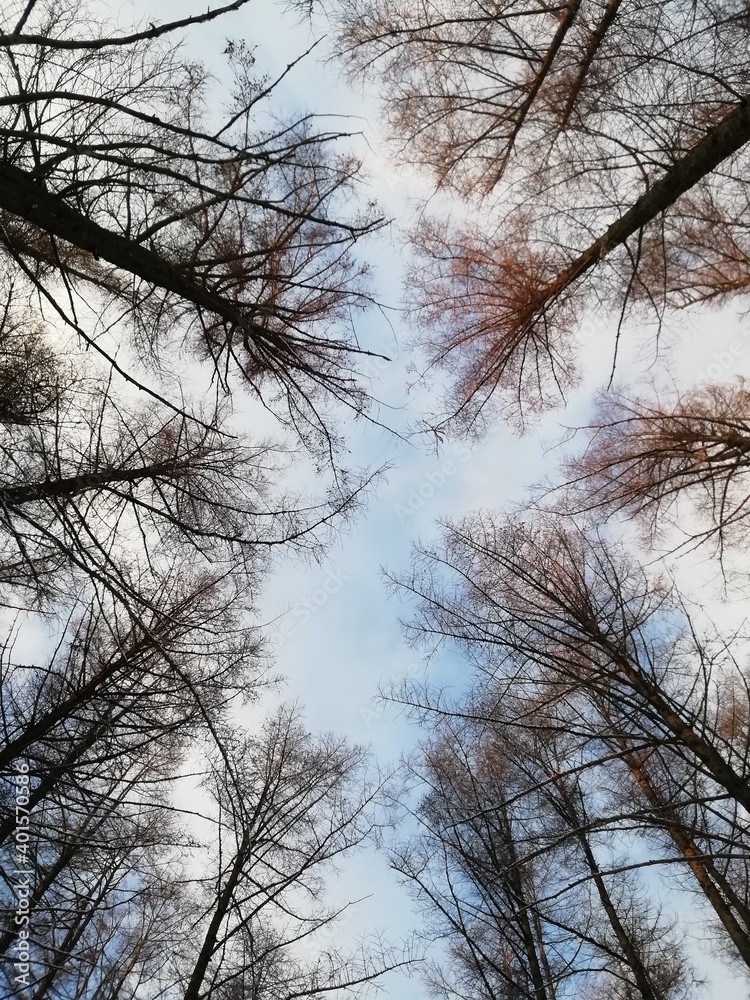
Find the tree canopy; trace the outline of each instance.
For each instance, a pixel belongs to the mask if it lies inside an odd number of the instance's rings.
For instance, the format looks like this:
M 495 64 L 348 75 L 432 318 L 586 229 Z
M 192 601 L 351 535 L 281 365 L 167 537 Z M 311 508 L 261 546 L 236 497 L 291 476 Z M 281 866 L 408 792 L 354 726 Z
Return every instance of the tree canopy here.
M 252 5 L 240 0 L 168 21 L 125 24 L 123 12 L 70 0 L 17 0 L 0 23 L 0 931 L 2 995 L 15 1000 L 364 1000 L 390 972 L 420 973 L 426 993 L 442 1000 L 697 1000 L 707 970 L 693 939 L 698 931 L 739 982 L 750 976 L 750 680 L 746 624 L 728 599 L 745 586 L 750 408 L 736 344 L 727 371 L 686 385 L 664 350 L 640 382 L 618 377 L 618 347 L 635 321 L 658 332 L 683 309 L 705 317 L 744 303 L 749 286 L 747 145 L 750 138 L 750 13 L 738 0 L 532 2 L 341 0 L 296 9 L 329 22 L 329 57 L 351 77 L 377 82 L 388 156 L 417 170 L 419 205 L 397 198 L 402 219 L 385 220 L 354 147 L 358 123 L 281 97 L 312 51 L 284 53 L 283 70 L 269 76 L 248 40 L 224 42 L 220 70 L 184 42 Z M 321 559 L 379 484 L 387 448 L 360 464 L 352 417 L 383 431 L 369 395 L 378 339 L 359 317 L 394 296 L 374 283 L 370 258 L 394 253 L 399 224 L 409 245 L 401 307 L 416 334 L 407 363 L 428 390 L 427 409 L 400 398 L 443 462 L 412 492 L 422 500 L 457 473 L 466 493 L 489 484 L 490 509 L 470 497 L 388 579 L 408 605 L 404 633 L 430 665 L 447 650 L 450 681 L 408 679 L 383 691 L 417 724 L 418 740 L 397 764 L 376 760 L 357 732 L 314 732 L 296 699 L 283 700 L 263 598 L 280 560 Z M 508 504 L 508 457 L 496 451 L 480 471 L 442 458 L 446 437 L 522 428 L 570 396 L 591 317 L 611 336 L 613 356 L 555 470 Z M 374 926 L 355 937 L 342 928 L 354 903 L 329 889 L 355 851 L 380 849 L 420 916 L 415 937 L 393 943 Z M 344 681 L 360 670 L 344 634 L 354 630 L 360 652 L 372 631 L 334 616 L 324 655 Z M 392 542 L 377 519 L 372 549 L 389 557 L 409 526 Z M 679 557 L 719 580 L 721 603 Z M 387 634 L 374 655 L 390 660 L 397 642 Z M 303 669 L 319 683 L 305 633 Z M 370 254 L 387 221 L 391 244 Z
M 352 73 L 379 76 L 385 117 L 401 156 L 428 169 L 437 187 L 451 189 L 478 207 L 465 222 L 428 220 L 415 230 L 412 307 L 429 363 L 447 368 L 451 381 L 442 420 L 472 427 L 490 402 L 514 421 L 557 403 L 575 383 L 576 332 L 585 313 L 601 303 L 621 318 L 645 307 L 660 321 L 668 310 L 706 302 L 721 303 L 748 290 L 746 145 L 750 137 L 750 90 L 746 54 L 750 29 L 745 3 L 683 2 L 624 4 L 619 2 L 511 3 L 448 2 L 436 4 L 344 1 L 339 7 L 340 38 Z

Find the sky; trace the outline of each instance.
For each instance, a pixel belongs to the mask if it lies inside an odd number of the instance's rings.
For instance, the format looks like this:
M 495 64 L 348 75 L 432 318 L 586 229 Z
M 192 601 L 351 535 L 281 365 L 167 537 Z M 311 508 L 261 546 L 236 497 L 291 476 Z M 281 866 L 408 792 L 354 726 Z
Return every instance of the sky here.
M 593 391 L 605 382 L 610 369 L 614 337 L 611 323 L 595 323 L 582 343 L 583 381 L 564 410 L 548 415 L 534 431 L 521 439 L 500 423 L 479 444 L 446 441 L 437 451 L 434 440 L 410 432 L 428 407 L 434 392 L 410 371 L 409 331 L 399 309 L 405 253 L 400 228 L 414 218 L 419 201 L 429 195 L 427 182 L 408 169 L 397 169 L 386 157 L 372 96 L 346 86 L 333 64 L 325 64 L 326 40 L 278 88 L 279 110 L 313 110 L 343 116 L 340 124 L 362 134 L 353 140 L 369 173 L 368 192 L 392 221 L 367 247 L 377 297 L 384 307 L 361 319 L 357 329 L 365 345 L 390 356 L 389 363 L 372 363 L 372 394 L 383 401 L 373 414 L 392 431 L 364 422 L 345 424 L 352 466 L 391 466 L 366 509 L 341 534 L 321 564 L 281 561 L 266 588 L 259 614 L 271 633 L 277 670 L 287 678 L 283 696 L 300 701 L 312 731 L 330 730 L 370 746 L 385 769 L 413 746 L 419 734 L 407 719 L 377 698 L 378 690 L 407 676 L 423 676 L 426 667 L 404 640 L 398 619 L 409 616 L 409 607 L 387 591 L 382 571 L 407 572 L 412 544 L 437 539 L 439 519 L 459 516 L 479 507 L 499 509 L 522 502 L 526 486 L 554 473 L 566 428 L 585 422 Z M 276 75 L 322 34 L 320 22 L 312 26 L 268 0 L 262 0 L 189 34 L 187 45 L 220 76 L 227 37 L 258 45 L 258 69 Z M 744 317 L 728 312 L 682 319 L 662 336 L 665 349 L 672 339 L 678 346 L 668 371 L 678 384 L 689 384 L 711 374 L 750 374 L 750 327 Z M 382 854 L 369 849 L 345 865 L 331 891 L 333 901 L 369 897 L 353 907 L 338 933 L 348 940 L 379 927 L 396 940 L 419 923 Z M 654 329 L 630 330 L 619 359 L 618 378 L 647 373 L 653 357 Z M 417 1000 L 426 995 L 417 980 L 394 974 L 384 982 L 384 991 L 397 1000 Z M 430 674 L 461 688 L 469 678 L 459 657 L 448 652 Z M 747 995 L 741 984 L 732 984 L 715 961 L 706 960 L 716 978 L 707 995 L 736 1000 Z M 125 24 L 143 12 L 151 20 L 157 7 L 144 3 L 107 4 Z M 157 5 L 160 22 L 185 15 L 184 1 L 165 0 Z

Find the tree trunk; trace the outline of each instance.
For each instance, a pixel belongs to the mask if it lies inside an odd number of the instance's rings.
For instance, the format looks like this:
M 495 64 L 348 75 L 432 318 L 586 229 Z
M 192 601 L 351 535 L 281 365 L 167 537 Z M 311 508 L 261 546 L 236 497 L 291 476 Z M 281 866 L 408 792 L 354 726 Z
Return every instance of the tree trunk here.
M 290 355 L 294 353 L 287 340 L 253 321 L 250 315 L 251 307 L 244 311 L 242 306 L 228 300 L 186 276 L 178 264 L 168 261 L 165 257 L 142 246 L 136 241 L 110 231 L 91 220 L 57 196 L 49 193 L 22 170 L 9 164 L 0 164 L 0 208 L 31 223 L 44 232 L 61 239 L 153 285 L 175 294 L 184 300 L 220 317 L 230 325 L 242 331 L 245 337 L 270 344 Z
M 610 895 L 585 831 L 586 817 L 578 812 L 569 789 L 565 787 L 565 782 L 561 779 L 554 783 L 562 801 L 560 810 L 574 831 L 593 879 L 600 901 L 620 947 L 624 960 L 633 973 L 638 989 L 644 1000 L 664 1000 L 653 988 L 649 974 L 640 956 L 619 916 L 617 909 Z
M 747 931 L 750 926 L 750 913 L 722 874 L 716 870 L 711 859 L 700 851 L 655 786 L 644 764 L 638 761 L 632 752 L 624 752 L 623 759 L 637 784 L 656 811 L 659 826 L 666 831 L 686 861 L 689 868 L 746 965 L 750 968 L 750 937 Z M 743 929 L 736 918 L 728 901 L 737 909 L 747 928 Z M 627 742 L 619 736 L 616 741 L 621 750 L 627 751 Z M 721 891 L 715 883 L 719 883 Z M 722 895 L 723 890 L 727 900 Z
M 680 197 L 711 172 L 722 162 L 750 141 L 750 99 L 745 99 L 738 104 L 715 125 L 709 129 L 697 143 L 668 169 L 643 195 L 568 267 L 546 286 L 538 312 L 539 315 L 559 296 L 615 248 L 622 245 L 629 237 L 652 221 L 667 209 Z
M 53 480 L 45 480 L 20 486 L 0 487 L 0 506 L 16 506 L 49 498 L 72 496 L 89 490 L 107 486 L 111 483 L 135 483 L 145 479 L 152 479 L 160 477 L 167 479 L 175 479 L 186 474 L 189 470 L 184 461 L 173 460 L 132 469 L 112 469 Z

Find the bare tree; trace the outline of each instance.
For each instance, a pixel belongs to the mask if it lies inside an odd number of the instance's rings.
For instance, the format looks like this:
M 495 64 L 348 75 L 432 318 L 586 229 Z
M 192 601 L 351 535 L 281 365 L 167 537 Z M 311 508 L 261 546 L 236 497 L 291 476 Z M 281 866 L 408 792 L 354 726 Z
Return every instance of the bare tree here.
M 0 320 L 0 424 L 7 426 L 35 424 L 52 410 L 63 392 L 70 389 L 73 375 L 67 362 L 53 350 L 39 320 L 39 316 L 30 310 L 19 311 L 13 287 L 7 286 L 5 292 Z
M 70 581 L 87 577 L 96 584 L 109 586 L 122 600 L 138 605 L 139 579 L 146 573 L 163 574 L 174 559 L 191 558 L 193 572 L 231 572 L 254 581 L 271 553 L 278 546 L 315 551 L 356 504 L 373 478 L 367 473 L 358 478 L 341 473 L 325 495 L 317 498 L 285 491 L 280 482 L 290 459 L 285 450 L 264 442 L 244 443 L 231 433 L 231 425 L 212 412 L 205 421 L 190 411 L 178 416 L 159 404 L 137 408 L 116 398 L 110 383 L 90 378 L 58 396 L 53 407 L 19 427 L 11 427 L 0 434 L 3 469 L 0 479 L 0 581 L 16 600 L 27 590 L 31 599 L 76 589 Z
M 252 697 L 262 679 L 251 650 L 231 647 L 229 625 L 206 608 L 184 608 L 182 635 L 176 610 L 166 616 L 156 652 L 133 636 L 123 636 L 117 662 L 106 662 L 86 686 L 75 672 L 92 671 L 112 644 L 101 621 L 80 624 L 64 662 L 45 672 L 40 683 L 25 676 L 3 687 L 6 728 L 16 716 L 3 768 L 0 867 L 4 946 L 15 945 L 17 869 L 15 774 L 27 774 L 25 872 L 31 972 L 20 986 L 7 968 L 7 996 L 144 997 L 157 988 L 169 996 L 269 996 L 275 1000 L 364 989 L 387 970 L 408 963 L 410 956 L 375 939 L 350 952 L 318 940 L 343 911 L 323 904 L 323 874 L 367 837 L 373 826 L 373 798 L 381 783 L 365 778 L 366 753 L 331 737 L 315 740 L 301 727 L 296 709 L 282 709 L 253 734 L 236 723 L 237 696 Z M 201 626 L 205 643 L 202 660 L 199 650 Z
M 140 350 L 153 359 L 185 345 L 208 361 L 220 386 L 238 379 L 308 440 L 330 446 L 328 432 L 315 407 L 320 393 L 345 400 L 359 411 L 364 403 L 352 367 L 360 349 L 345 330 L 350 312 L 367 302 L 362 267 L 350 253 L 357 240 L 379 224 L 371 210 L 347 215 L 346 203 L 360 167 L 351 157 L 333 152 L 341 133 L 317 131 L 313 115 L 278 122 L 268 104 L 275 82 L 253 77 L 253 54 L 243 45 L 230 43 L 227 50 L 235 81 L 223 121 L 209 115 L 209 78 L 205 68 L 190 62 L 156 28 L 119 36 L 79 5 L 57 5 L 31 4 L 23 32 L 3 36 L 1 73 L 7 89 L 0 118 L 2 246 L 16 282 L 24 282 L 43 308 L 115 363 L 101 343 L 101 331 L 129 328 Z M 201 23 L 200 15 L 171 25 Z
M 748 963 L 748 849 L 745 817 L 748 801 L 747 678 L 739 656 L 710 632 L 702 633 L 668 580 L 651 579 L 635 562 L 593 530 L 564 529 L 552 518 L 500 524 L 489 515 L 478 515 L 447 529 L 444 550 L 424 552 L 415 575 L 401 583 L 421 600 L 413 626 L 415 639 L 429 643 L 457 640 L 486 678 L 481 707 L 445 704 L 412 690 L 406 701 L 427 712 L 468 717 L 511 732 L 532 734 L 541 747 L 576 738 L 584 755 L 578 764 L 572 748 L 564 752 L 563 778 L 602 766 L 603 772 L 592 788 L 623 788 L 621 803 L 612 805 L 610 815 L 628 823 L 658 851 L 653 862 L 679 874 L 679 885 L 699 892 L 728 951 Z M 591 808 L 591 791 L 575 805 L 577 810 Z M 604 813 L 605 828 L 614 828 Z M 599 815 L 593 828 L 602 831 Z
M 98 752 L 106 745 L 114 757 L 125 750 L 111 742 L 116 731 L 137 746 L 183 727 L 185 737 L 227 710 L 236 698 L 253 698 L 264 683 L 266 668 L 259 634 L 243 616 L 246 592 L 219 578 L 190 578 L 185 565 L 176 567 L 174 577 L 160 579 L 144 603 L 150 612 L 138 616 L 106 592 L 84 609 L 76 608 L 46 663 L 31 665 L 14 657 L 12 642 L 3 650 L 3 747 L 0 764 L 7 773 L 17 759 L 25 760 L 44 787 L 45 774 L 53 775 L 75 763 L 78 748 Z
M 318 945 L 319 933 L 335 921 L 340 912 L 324 906 L 322 875 L 337 859 L 361 844 L 372 826 L 371 804 L 379 783 L 366 787 L 363 751 L 331 736 L 316 741 L 301 727 L 296 709 L 285 707 L 265 722 L 261 733 L 236 745 L 230 760 L 217 760 L 207 779 L 207 790 L 214 804 L 213 863 L 205 875 L 195 880 L 190 901 L 192 934 L 188 948 L 178 950 L 185 1000 L 204 997 L 267 996 L 283 1000 L 366 987 L 386 970 L 406 963 L 406 957 L 379 945 L 347 955 L 343 949 Z
M 685 876 L 678 880 L 681 889 L 692 890 L 687 873 L 697 882 L 696 892 L 701 901 L 711 907 L 731 944 L 726 950 L 732 960 L 738 956 L 750 968 L 750 912 L 747 905 L 748 886 L 746 849 L 743 845 L 741 816 L 723 810 L 709 787 L 685 768 L 680 771 L 676 762 L 653 748 L 634 748 L 634 741 L 624 734 L 622 726 L 613 724 L 608 741 L 612 747 L 621 750 L 621 760 L 628 768 L 628 776 L 622 782 L 624 801 L 635 804 L 643 829 L 650 828 L 664 847 L 665 841 L 673 846 L 685 861 Z
M 712 541 L 721 557 L 727 544 L 744 537 L 748 488 L 745 481 L 750 443 L 750 397 L 741 380 L 729 385 L 714 384 L 700 387 L 663 402 L 619 393 L 601 394 L 592 422 L 584 430 L 590 440 L 583 454 L 565 463 L 564 507 L 571 513 L 621 514 L 636 518 L 645 528 L 651 543 L 663 537 L 667 526 L 679 525 L 683 545 L 692 545 Z
M 111 762 L 85 785 L 60 788 L 34 810 L 25 860 L 19 871 L 19 855 L 11 839 L 2 848 L 3 952 L 17 960 L 5 962 L 2 972 L 3 990 L 8 997 L 101 996 L 138 995 L 122 986 L 139 975 L 146 990 L 164 957 L 163 951 L 174 931 L 174 890 L 170 883 L 170 867 L 180 842 L 188 846 L 163 805 L 163 789 L 155 778 L 165 770 L 155 743 L 148 754 L 141 754 L 139 767 L 124 758 L 118 765 Z M 24 922 L 19 929 L 16 889 L 19 884 L 27 886 Z M 26 930 L 27 960 L 18 963 L 18 929 Z
M 544 745 L 490 718 L 487 704 L 481 719 L 479 703 L 456 703 L 449 719 L 432 723 L 431 738 L 414 766 L 420 792 L 426 787 L 415 813 L 420 833 L 395 852 L 393 864 L 428 909 L 427 937 L 439 933 L 448 943 L 449 960 L 436 962 L 430 981 L 437 996 L 560 998 L 594 994 L 659 998 L 691 995 L 691 975 L 670 927 L 624 865 L 613 860 L 612 840 L 623 826 L 622 817 L 608 817 L 596 785 L 603 763 L 582 753 L 564 733 L 548 734 Z
M 335 434 L 319 408 L 323 396 L 342 398 L 359 412 L 365 404 L 351 365 L 359 349 L 346 325 L 354 310 L 366 303 L 364 268 L 351 255 L 355 242 L 378 225 L 371 210 L 351 213 L 347 204 L 359 167 L 350 156 L 337 153 L 339 134 L 318 130 L 314 115 L 280 122 L 270 105 L 277 82 L 254 76 L 254 56 L 243 44 L 227 44 L 232 80 L 222 115 L 209 109 L 213 96 L 207 69 L 184 58 L 171 33 L 240 8 L 240 4 L 123 34 L 79 5 L 39 2 L 7 12 L 12 29 L 2 35 L 0 63 L 8 91 L 0 106 L 0 242 L 9 268 L 3 326 L 8 347 L 0 374 L 12 399 L 3 409 L 0 568 L 6 603 L 22 605 L 68 597 L 86 577 L 138 611 L 145 573 L 168 574 L 168 562 L 190 553 L 205 572 L 235 572 L 255 581 L 266 552 L 281 542 L 314 547 L 355 501 L 369 477 L 350 477 L 335 458 Z M 250 444 L 233 439 L 226 405 L 192 406 L 184 383 L 173 375 L 176 352 L 208 359 L 208 378 L 220 394 L 238 381 L 330 464 L 331 486 L 320 500 L 274 489 L 286 454 L 259 439 Z M 39 339 L 45 323 L 56 349 L 64 323 L 87 350 L 103 355 L 112 378 L 62 378 L 58 351 Z M 112 383 L 120 377 L 152 397 L 151 405 L 135 407 Z M 13 337 L 26 326 L 23 364 L 14 357 Z M 149 364 L 149 384 L 135 366 Z
M 241 8 L 243 0 L 172 22 L 122 32 L 77 3 L 30 1 L 5 11 L 0 44 L 0 247 L 8 277 L 0 333 L 0 575 L 3 604 L 20 610 L 0 654 L 0 888 L 2 948 L 27 952 L 21 979 L 13 961 L 1 971 L 3 995 L 25 1000 L 142 1000 L 146 997 L 294 1000 L 306 996 L 363 994 L 384 973 L 410 957 L 376 939 L 347 951 L 323 940 L 343 909 L 325 905 L 324 876 L 372 833 L 380 777 L 367 778 L 365 751 L 329 736 L 315 739 L 302 728 L 296 709 L 282 709 L 254 730 L 239 720 L 268 682 L 266 656 L 253 615 L 260 583 L 276 546 L 316 550 L 370 480 L 340 470 L 326 399 L 363 412 L 367 401 L 357 382 L 353 314 L 369 302 L 366 269 L 354 256 L 355 243 L 380 225 L 372 205 L 351 208 L 360 166 L 313 114 L 278 117 L 271 102 L 278 82 L 258 76 L 246 45 L 227 43 L 231 79 L 221 110 L 207 69 L 183 56 L 173 33 Z M 217 398 L 241 384 L 289 430 L 283 447 L 234 435 L 230 399 L 193 404 L 207 384 Z M 293 494 L 278 486 L 289 457 L 300 440 L 331 473 L 332 487 L 318 498 Z M 19 815 L 25 816 L 25 933 L 18 934 L 15 872 Z M 51 649 L 27 657 L 16 634 L 44 614 L 51 627 Z M 83 351 L 100 354 L 105 370 L 85 366 Z M 16 795 L 18 775 L 26 778 L 22 804 Z M 151 398 L 134 404 L 134 387 Z M 78 337 L 78 357 L 64 338 Z
M 607 0 L 576 0 L 561 4 L 419 4 L 345 0 L 337 6 L 342 48 L 353 72 L 379 76 L 387 120 L 403 157 L 429 168 L 438 187 L 449 187 L 479 206 L 472 223 L 420 226 L 414 234 L 416 274 L 424 273 L 411 299 L 429 363 L 447 367 L 453 377 L 443 420 L 473 428 L 491 399 L 516 419 L 553 403 L 575 382 L 575 330 L 585 310 L 603 302 L 623 319 L 631 306 L 646 306 L 660 319 L 666 309 L 745 293 L 750 275 L 750 248 L 744 216 L 750 112 L 747 66 L 740 55 L 748 40 L 747 10 L 740 2 L 628 4 Z
M 40 44 L 54 48 L 73 49 L 89 49 L 96 50 L 112 46 L 129 45 L 142 39 L 156 38 L 183 28 L 206 23 L 242 8 L 250 0 L 236 0 L 203 13 L 192 15 L 173 21 L 168 21 L 162 24 L 151 22 L 145 30 L 131 34 L 113 34 L 112 36 L 68 39 L 47 35 L 34 35 L 27 32 L 29 17 L 37 4 L 35 0 L 29 0 L 26 4 L 19 7 L 17 21 L 10 17 L 8 22 L 13 26 L 11 31 L 4 34 L 0 40 L 3 45 L 11 46 L 29 44 Z

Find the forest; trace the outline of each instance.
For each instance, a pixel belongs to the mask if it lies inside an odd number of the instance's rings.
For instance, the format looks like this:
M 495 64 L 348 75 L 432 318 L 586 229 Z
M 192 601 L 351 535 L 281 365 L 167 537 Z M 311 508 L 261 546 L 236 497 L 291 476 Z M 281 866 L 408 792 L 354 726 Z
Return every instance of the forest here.
M 0 999 L 21 1000 L 407 1000 L 742 1000 L 750 995 L 750 638 L 747 608 L 750 477 L 750 8 L 744 0 L 219 0 L 211 5 L 81 0 L 5 0 L 0 9 L 0 711 Z

